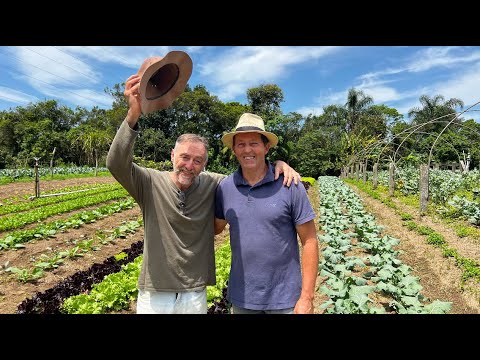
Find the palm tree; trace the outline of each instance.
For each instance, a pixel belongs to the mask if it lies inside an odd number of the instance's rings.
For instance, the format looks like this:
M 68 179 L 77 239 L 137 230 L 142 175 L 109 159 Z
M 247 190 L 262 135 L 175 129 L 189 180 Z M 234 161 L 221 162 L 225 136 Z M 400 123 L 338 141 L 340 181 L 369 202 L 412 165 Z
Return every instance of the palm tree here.
M 409 110 L 408 115 L 412 119 L 411 121 L 412 125 L 420 125 L 432 121 L 432 123 L 422 127 L 422 131 L 431 132 L 440 132 L 445 126 L 445 121 L 451 120 L 454 118 L 456 111 L 456 107 L 463 108 L 464 104 L 462 100 L 456 98 L 452 98 L 447 101 L 445 99 L 442 95 L 437 95 L 430 97 L 427 95 L 421 95 L 419 100 L 423 107 L 415 107 Z M 442 117 L 439 122 L 435 122 L 435 119 L 439 118 Z M 462 121 L 457 119 L 460 123 Z M 450 116 L 446 115 L 453 114 Z
M 347 100 L 345 107 L 348 113 L 347 124 L 347 131 L 351 132 L 355 130 L 359 119 L 361 115 L 365 113 L 373 102 L 373 98 L 369 96 L 364 94 L 362 90 L 356 90 L 355 88 L 351 88 L 348 93 Z

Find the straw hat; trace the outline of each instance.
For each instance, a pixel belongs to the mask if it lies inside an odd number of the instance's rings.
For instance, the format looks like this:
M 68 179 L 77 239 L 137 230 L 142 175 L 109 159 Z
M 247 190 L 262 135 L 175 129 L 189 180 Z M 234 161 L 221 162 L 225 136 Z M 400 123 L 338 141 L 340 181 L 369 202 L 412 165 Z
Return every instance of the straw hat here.
M 170 106 L 173 101 L 183 92 L 190 77 L 192 72 L 193 63 L 189 55 L 182 51 L 171 51 L 164 57 L 156 56 L 145 59 L 137 74 L 141 77 L 139 91 L 141 98 L 141 103 L 142 113 L 147 114 L 157 110 L 164 109 Z
M 274 134 L 270 132 L 265 131 L 264 120 L 259 116 L 254 114 L 248 113 L 242 114 L 234 131 L 226 134 L 222 136 L 222 141 L 224 145 L 232 149 L 233 145 L 233 137 L 238 134 L 241 133 L 256 132 L 265 135 L 268 139 L 271 147 L 275 147 L 278 142 L 278 137 Z

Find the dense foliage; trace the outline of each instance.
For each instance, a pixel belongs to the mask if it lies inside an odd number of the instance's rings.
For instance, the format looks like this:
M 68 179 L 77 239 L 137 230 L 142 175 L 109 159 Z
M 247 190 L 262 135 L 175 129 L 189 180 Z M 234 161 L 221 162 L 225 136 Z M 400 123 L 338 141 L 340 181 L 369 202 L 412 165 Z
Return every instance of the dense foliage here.
M 237 163 L 230 150 L 224 147 L 220 139 L 223 133 L 231 131 L 242 113 L 253 112 L 260 114 L 265 120 L 267 130 L 274 132 L 279 138 L 279 145 L 268 152 L 270 160 L 283 159 L 305 176 L 316 178 L 321 175 L 339 175 L 341 169 L 364 152 L 363 160 L 376 158 L 391 159 L 419 162 L 426 161 L 433 148 L 433 160 L 439 162 L 457 162 L 469 156 L 471 170 L 480 164 L 480 124 L 472 120 L 465 120 L 456 113 L 465 104 L 459 99 L 445 99 L 440 95 L 429 97 L 423 94 L 419 99 L 421 106 L 409 110 L 410 121 L 404 120 L 397 110 L 383 105 L 374 104 L 374 99 L 360 90 L 350 89 L 344 104 L 333 104 L 324 107 L 322 114 L 304 116 L 294 112 L 283 114 L 280 107 L 285 98 L 282 89 L 273 83 L 247 89 L 247 105 L 236 102 L 222 102 L 202 85 L 187 88 L 168 109 L 157 111 L 141 117 L 139 123 L 140 134 L 135 145 L 135 161 L 161 169 L 169 169 L 170 153 L 178 136 L 183 133 L 196 133 L 206 137 L 210 145 L 207 170 L 227 174 L 236 169 Z M 106 110 L 95 107 L 90 110 L 79 107 L 72 109 L 60 105 L 54 100 L 47 100 L 0 112 L 0 169 L 32 168 L 37 160 L 41 168 L 66 165 L 100 167 L 105 166 L 105 158 L 112 140 L 127 112 L 127 104 L 123 96 L 123 84 L 116 84 L 113 89 L 105 89 L 115 98 L 111 109 Z

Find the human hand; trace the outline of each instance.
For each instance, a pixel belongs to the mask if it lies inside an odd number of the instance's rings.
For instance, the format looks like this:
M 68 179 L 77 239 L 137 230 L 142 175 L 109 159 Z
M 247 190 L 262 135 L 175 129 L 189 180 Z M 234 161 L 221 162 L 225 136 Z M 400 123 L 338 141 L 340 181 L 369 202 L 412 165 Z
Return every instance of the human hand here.
M 304 298 L 300 297 L 295 306 L 294 310 L 294 314 L 313 314 L 314 312 L 313 299 Z
M 278 179 L 279 175 L 282 173 L 284 174 L 284 178 L 283 185 L 285 185 L 289 187 L 291 184 L 293 180 L 296 185 L 301 181 L 301 177 L 299 173 L 297 172 L 285 162 L 280 160 L 276 160 L 278 161 L 274 162 L 275 166 L 275 173 L 274 180 Z
M 136 74 L 129 77 L 126 82 L 125 85 L 124 95 L 128 102 L 129 108 L 126 119 L 132 129 L 135 126 L 141 114 L 141 99 L 139 91 L 141 77 Z

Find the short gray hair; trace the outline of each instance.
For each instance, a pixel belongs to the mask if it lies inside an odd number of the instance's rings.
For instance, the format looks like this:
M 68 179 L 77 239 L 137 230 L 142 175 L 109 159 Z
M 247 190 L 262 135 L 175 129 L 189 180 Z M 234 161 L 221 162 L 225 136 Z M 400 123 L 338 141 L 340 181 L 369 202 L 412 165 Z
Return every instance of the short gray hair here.
M 203 144 L 205 148 L 206 152 L 206 156 L 205 163 L 207 163 L 208 159 L 208 153 L 209 147 L 207 139 L 205 137 L 195 134 L 187 133 L 179 136 L 176 141 L 175 146 L 175 150 L 177 149 L 177 145 L 181 144 L 185 142 L 199 142 Z

